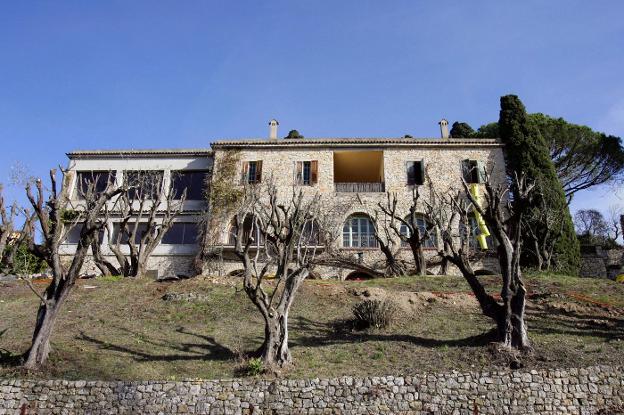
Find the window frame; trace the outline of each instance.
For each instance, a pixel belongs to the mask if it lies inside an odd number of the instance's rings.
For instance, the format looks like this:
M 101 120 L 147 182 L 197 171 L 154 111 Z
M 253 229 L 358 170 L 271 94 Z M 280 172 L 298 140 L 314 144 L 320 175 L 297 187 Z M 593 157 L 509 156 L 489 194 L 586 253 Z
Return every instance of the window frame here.
M 420 159 L 416 160 L 412 160 L 406 161 L 406 182 L 408 186 L 413 186 L 424 185 L 425 181 L 425 170 L 424 159 Z M 415 174 L 414 177 L 410 177 L 410 166 L 413 166 L 413 171 L 418 173 L 420 179 L 419 181 Z
M 163 236 L 161 241 L 159 245 L 175 246 L 184 245 L 196 245 L 199 232 L 198 222 L 182 221 L 174 222 L 169 229 Z M 182 233 L 182 242 L 176 243 L 178 242 L 170 243 L 166 242 L 167 234 L 176 226 L 183 226 Z M 187 229 L 190 225 L 195 228 L 194 233 L 194 239 L 191 243 L 187 239 Z
M 375 237 L 376 229 L 372 219 L 367 214 L 353 214 L 348 217 L 343 224 L 342 233 L 342 248 L 349 249 L 378 249 L 378 243 Z M 362 229 L 362 224 L 366 222 L 366 228 L 365 233 Z M 357 228 L 354 232 L 354 223 L 357 223 Z M 367 242 L 364 245 L 363 241 Z
M 123 171 L 123 182 L 125 186 L 129 186 L 129 174 L 139 174 L 136 180 L 140 180 L 140 174 L 143 173 L 149 174 L 156 173 L 160 174 L 160 183 L 158 187 L 154 186 L 150 191 L 149 196 L 141 195 L 138 198 L 134 187 L 128 189 L 127 193 L 128 197 L 131 201 L 137 201 L 142 199 L 147 200 L 158 200 L 162 197 L 163 193 L 165 171 L 161 169 L 145 170 L 130 169 Z
M 82 183 L 86 183 L 81 179 L 81 175 L 86 174 L 90 174 L 92 179 L 96 174 L 106 174 L 108 177 L 105 184 L 112 183 L 116 183 L 117 175 L 117 170 L 76 170 L 76 176 L 74 189 L 75 195 L 74 199 L 85 200 Z M 100 183 L 96 183 L 96 193 L 100 194 L 106 190 L 106 188 L 102 189 L 98 191 L 97 186 Z
M 173 194 L 173 200 L 181 200 L 181 196 L 184 190 L 187 188 L 186 201 L 205 201 L 206 199 L 204 193 L 206 186 L 206 179 L 210 173 L 210 170 L 198 169 L 197 170 L 191 169 L 180 169 L 178 170 L 170 170 L 169 185 L 169 189 Z M 203 175 L 200 197 L 198 198 L 189 198 L 189 194 L 188 187 L 184 188 L 179 192 L 174 189 L 175 178 L 181 176 L 186 175 L 184 174 L 190 175 L 195 174 L 199 174 Z M 192 183 L 189 185 L 192 186 Z
M 428 238 L 424 239 L 422 245 L 423 249 L 438 249 L 438 236 L 435 228 L 432 222 L 428 219 L 426 215 L 417 212 L 417 219 L 416 217 L 417 224 L 421 232 L 421 234 L 426 232 L 427 225 L 429 225 L 433 228 Z M 399 231 L 402 235 L 409 234 L 410 230 L 405 224 L 401 223 Z M 409 247 L 408 243 L 402 240 L 401 241 L 401 247 L 404 248 Z M 404 219 L 407 221 L 409 218 Z

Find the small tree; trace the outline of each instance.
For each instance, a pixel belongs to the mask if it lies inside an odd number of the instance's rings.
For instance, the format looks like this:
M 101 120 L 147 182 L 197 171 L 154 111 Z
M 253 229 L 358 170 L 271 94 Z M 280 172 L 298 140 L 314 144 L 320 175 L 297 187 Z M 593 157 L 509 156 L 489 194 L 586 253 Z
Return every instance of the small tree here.
M 186 189 L 180 197 L 172 190 L 162 191 L 162 176 L 160 171 L 136 171 L 134 175 L 126 179 L 124 192 L 120 195 L 115 213 L 119 218 L 119 222 L 114 224 L 119 227 L 111 232 L 110 228 L 106 228 L 109 246 L 116 259 L 118 266 L 106 259 L 102 252 L 99 238 L 94 238 L 92 242 L 92 249 L 94 261 L 102 273 L 106 275 L 122 275 L 128 277 L 136 277 L 144 274 L 148 261 L 154 250 L 161 242 L 164 236 L 173 225 L 175 220 L 182 211 L 186 195 Z M 127 254 L 122 248 L 127 247 Z
M 474 136 L 475 132 L 473 128 L 467 123 L 463 122 L 454 122 L 451 129 L 450 133 L 450 137 L 455 138 L 470 138 Z
M 522 242 L 522 229 L 523 216 L 530 203 L 533 185 L 528 185 L 524 179 L 516 179 L 512 182 L 513 204 L 508 199 L 510 187 L 506 185 L 492 185 L 487 174 L 484 189 L 485 204 L 480 205 L 469 190 L 467 184 L 463 181 L 463 191 L 442 195 L 435 192 L 427 203 L 427 211 L 440 230 L 443 244 L 439 249 L 439 254 L 457 267 L 470 286 L 484 314 L 496 322 L 499 342 L 505 346 L 517 349 L 524 349 L 530 347 L 526 326 L 524 319 L 526 290 L 523 283 L 520 262 Z M 490 232 L 498 242 L 497 250 L 501 273 L 501 304 L 489 293 L 478 279 L 471 263 L 472 251 L 470 240 L 470 214 L 474 211 L 481 215 L 488 225 Z
M 66 176 L 63 170 L 63 185 L 59 191 L 57 184 L 56 170 L 50 170 L 50 194 L 46 199 L 41 179 L 35 182 L 35 194 L 30 183 L 26 189 L 27 197 L 34 212 L 32 216 L 27 213 L 24 237 L 31 253 L 46 261 L 52 271 L 52 280 L 42 295 L 26 280 L 32 290 L 40 299 L 31 346 L 26 353 L 24 366 L 29 369 L 34 369 L 45 363 L 50 351 L 50 340 L 57 318 L 62 306 L 69 295 L 80 273 L 92 241 L 103 226 L 102 214 L 107 208 L 107 203 L 122 192 L 122 189 L 109 185 L 106 190 L 98 194 L 94 193 L 77 206 L 72 206 L 69 202 Z M 69 264 L 64 263 L 60 251 L 60 246 L 73 226 L 80 226 L 80 236 L 76 249 Z
M 239 210 L 235 216 L 235 251 L 243 266 L 243 288 L 248 297 L 259 311 L 264 320 L 264 341 L 258 352 L 266 365 L 282 367 L 290 363 L 292 358 L 288 345 L 288 322 L 289 312 L 301 283 L 308 277 L 314 265 L 318 246 L 323 234 L 320 196 L 305 197 L 303 191 L 293 192 L 292 196 L 283 202 L 278 199 L 277 188 L 270 182 L 266 186 L 248 186 Z M 269 273 L 275 271 L 276 286 L 270 291 L 265 290 L 265 281 Z

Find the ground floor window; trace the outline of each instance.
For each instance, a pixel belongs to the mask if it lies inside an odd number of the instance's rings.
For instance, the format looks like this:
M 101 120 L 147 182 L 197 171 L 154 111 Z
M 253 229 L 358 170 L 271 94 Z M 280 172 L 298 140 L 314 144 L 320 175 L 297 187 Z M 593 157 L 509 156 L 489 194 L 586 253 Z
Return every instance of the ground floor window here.
M 377 242 L 375 238 L 375 228 L 370 218 L 365 215 L 353 215 L 347 219 L 343 226 L 343 247 L 350 248 L 364 248 L 377 247 Z
M 422 241 L 422 247 L 427 248 L 433 248 L 437 247 L 437 238 L 432 224 L 427 219 L 424 215 L 416 215 L 416 223 L 418 228 L 420 232 L 421 237 L 425 235 L 428 229 L 431 234 Z M 400 230 L 401 234 L 409 237 L 410 234 L 409 229 L 405 224 L 401 224 Z M 402 241 L 402 246 L 405 247 L 409 246 L 408 242 Z M 404 220 L 408 221 L 409 217 Z
M 174 245 L 179 244 L 193 244 L 197 243 L 198 234 L 198 230 L 197 223 L 187 222 L 175 222 L 171 227 L 165 234 L 162 240 L 162 244 L 170 244 Z

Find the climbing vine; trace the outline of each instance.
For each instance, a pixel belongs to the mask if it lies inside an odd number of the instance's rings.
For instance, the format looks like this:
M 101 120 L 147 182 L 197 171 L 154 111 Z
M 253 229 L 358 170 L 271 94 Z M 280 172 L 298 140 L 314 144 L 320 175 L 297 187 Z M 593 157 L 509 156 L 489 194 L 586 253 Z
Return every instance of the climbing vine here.
M 205 196 L 209 203 L 207 210 L 203 212 L 200 224 L 200 233 L 198 240 L 200 248 L 194 262 L 194 272 L 199 275 L 204 272 L 204 266 L 213 262 L 220 262 L 221 257 L 219 248 L 221 231 L 228 218 L 243 196 L 243 190 L 239 185 L 237 178 L 240 158 L 240 150 L 223 150 L 219 156 L 214 159 L 213 174 L 206 177 Z M 214 271 L 214 267 L 209 266 L 209 271 Z

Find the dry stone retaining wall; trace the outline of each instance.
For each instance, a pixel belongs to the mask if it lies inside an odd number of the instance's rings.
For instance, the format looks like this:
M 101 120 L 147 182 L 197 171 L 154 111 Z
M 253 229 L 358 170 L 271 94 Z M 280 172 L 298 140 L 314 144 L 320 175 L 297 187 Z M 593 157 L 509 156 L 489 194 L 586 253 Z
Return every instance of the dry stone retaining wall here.
M 624 397 L 624 375 L 619 367 L 602 366 L 580 369 L 499 372 L 426 374 L 411 376 L 392 376 L 357 378 L 351 377 L 303 380 L 272 380 L 245 379 L 202 381 L 153 381 L 133 382 L 0 380 L 0 414 L 18 414 L 22 411 L 29 414 L 255 414 L 367 414 L 371 413 L 438 414 L 619 414 Z

